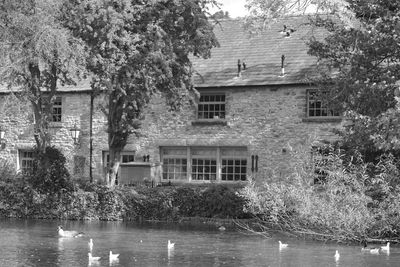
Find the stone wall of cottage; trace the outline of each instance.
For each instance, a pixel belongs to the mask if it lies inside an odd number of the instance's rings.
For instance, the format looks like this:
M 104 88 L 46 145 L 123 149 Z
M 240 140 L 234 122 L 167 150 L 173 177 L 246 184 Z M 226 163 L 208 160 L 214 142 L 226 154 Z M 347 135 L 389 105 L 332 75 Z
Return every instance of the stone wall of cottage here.
M 67 159 L 67 166 L 71 174 L 75 177 L 79 178 L 88 177 L 89 171 L 89 142 L 90 94 L 87 92 L 74 92 L 66 93 L 59 93 L 62 98 L 62 122 L 52 122 L 49 130 L 52 137 L 51 144 L 60 149 Z M 34 125 L 34 117 L 29 103 L 19 101 L 8 94 L 2 94 L 0 97 L 0 107 L 2 114 L 0 118 L 0 126 L 5 129 L 5 137 L 6 143 L 4 148 L 0 150 L 0 158 L 5 159 L 17 169 L 19 169 L 19 151 L 30 150 L 35 146 L 33 123 Z M 75 126 L 81 130 L 78 145 L 74 144 L 70 130 Z
M 147 115 L 142 129 L 145 137 L 141 138 L 137 147 L 139 153 L 150 154 L 154 161 L 160 161 L 160 147 L 165 146 L 246 146 L 248 150 L 248 174 L 260 181 L 275 179 L 290 178 L 293 172 L 304 167 L 304 160 L 311 160 L 311 145 L 322 140 L 330 141 L 337 140 L 338 136 L 334 135 L 332 131 L 335 127 L 340 127 L 342 122 L 332 122 L 322 121 L 314 122 L 306 120 L 306 93 L 309 87 L 301 86 L 266 86 L 254 88 L 232 88 L 225 90 L 226 96 L 226 125 L 216 124 L 196 124 L 196 112 L 194 107 L 186 107 L 180 113 L 166 112 L 167 108 L 162 99 L 157 99 L 152 102 L 150 111 Z M 250 155 L 258 155 L 258 173 L 251 173 L 250 161 Z
M 319 140 L 333 140 L 338 138 L 332 132 L 333 128 L 340 127 L 341 122 L 310 122 L 306 120 L 306 91 L 309 87 L 301 86 L 264 86 L 266 87 L 237 88 L 239 87 L 225 89 L 226 97 L 226 124 L 196 124 L 196 110 L 194 106 L 187 105 L 179 112 L 168 111 L 165 101 L 161 97 L 156 97 L 152 100 L 146 113 L 146 118 L 142 123 L 141 138 L 131 137 L 125 150 L 135 152 L 135 161 L 142 161 L 142 155 L 150 155 L 150 163 L 160 163 L 160 147 L 167 146 L 243 146 L 247 147 L 249 156 L 248 165 L 248 174 L 254 177 L 259 181 L 265 181 L 288 178 L 295 169 L 302 167 L 302 161 L 311 157 L 310 151 L 312 143 Z M 90 96 L 88 92 L 62 93 L 63 101 L 62 122 L 52 126 L 53 136 L 52 143 L 61 149 L 68 160 L 69 169 L 74 176 L 89 179 L 89 153 Z M 10 113 L 14 116 L 0 118 L 0 123 L 6 127 L 6 148 L 0 151 L 0 157 L 10 158 L 13 163 L 18 164 L 18 150 L 32 147 L 34 144 L 32 128 L 32 116 L 27 112 L 20 113 Z M 100 108 L 103 98 L 99 96 L 94 100 L 93 129 L 93 148 L 92 173 L 95 181 L 104 181 L 103 153 L 108 150 L 108 145 L 106 129 L 106 120 Z M 76 124 L 81 130 L 79 145 L 74 145 L 69 130 Z M 250 155 L 258 155 L 258 173 L 251 173 L 250 166 Z

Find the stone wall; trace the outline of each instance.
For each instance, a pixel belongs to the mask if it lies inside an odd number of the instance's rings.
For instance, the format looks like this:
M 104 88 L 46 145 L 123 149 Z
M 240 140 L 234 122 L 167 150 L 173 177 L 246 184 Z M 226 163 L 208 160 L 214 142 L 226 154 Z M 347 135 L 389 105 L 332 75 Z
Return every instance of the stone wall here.
M 306 91 L 309 87 L 301 86 L 265 86 L 261 87 L 241 88 L 237 87 L 225 89 L 226 97 L 226 121 L 213 124 L 197 123 L 195 106 L 185 105 L 180 112 L 170 112 L 162 98 L 156 97 L 152 100 L 146 113 L 146 118 L 142 123 L 141 138 L 131 137 L 125 150 L 135 151 L 135 160 L 142 161 L 142 155 L 150 155 L 150 163 L 156 163 L 160 161 L 160 147 L 165 146 L 246 146 L 249 155 L 259 155 L 259 172 L 252 175 L 261 181 L 279 177 L 286 178 L 300 162 L 310 156 L 311 143 L 317 140 L 332 140 L 338 138 L 332 132 L 333 127 L 340 127 L 341 122 L 311 122 L 306 120 Z M 54 132 L 52 143 L 60 148 L 69 160 L 69 167 L 72 174 L 88 178 L 89 172 L 89 136 L 90 114 L 90 92 L 71 92 L 62 94 L 63 99 L 62 122 L 52 126 Z M 13 162 L 17 163 L 18 149 L 32 147 L 34 143 L 32 129 L 32 117 L 26 112 L 22 114 L 14 113 L 6 118 L 0 118 L 0 123 L 6 126 L 6 135 L 7 143 L 6 148 L 0 151 L 0 156 L 12 158 Z M 93 178 L 102 182 L 104 173 L 103 164 L 103 152 L 108 150 L 108 145 L 106 129 L 106 120 L 99 106 L 104 100 L 99 95 L 94 102 L 93 125 Z M 78 146 L 74 145 L 69 129 L 75 124 L 82 130 Z M 247 173 L 251 174 L 249 166 Z M 4 100 L 5 94 L 0 97 Z

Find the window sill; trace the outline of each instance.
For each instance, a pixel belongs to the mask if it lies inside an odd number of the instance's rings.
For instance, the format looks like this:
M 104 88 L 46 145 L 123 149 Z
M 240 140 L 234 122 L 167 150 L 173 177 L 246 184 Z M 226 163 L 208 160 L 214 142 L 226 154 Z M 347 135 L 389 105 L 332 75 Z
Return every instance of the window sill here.
M 230 185 L 247 184 L 248 182 L 248 180 L 244 181 L 231 181 L 219 180 L 221 181 L 213 180 L 189 180 L 191 181 L 184 179 L 186 180 L 168 180 L 162 179 L 160 183 L 164 185 L 169 184 L 189 184 L 196 185 L 196 184 L 200 185 L 219 184 L 232 184 Z
M 194 126 L 199 126 L 216 125 L 221 125 L 225 126 L 227 125 L 227 121 L 224 119 L 204 119 L 200 120 L 195 120 L 190 123 Z
M 330 122 L 341 122 L 343 119 L 343 117 L 339 117 L 341 116 L 337 117 L 310 117 L 304 118 L 303 117 L 302 122 L 315 122 L 319 123 Z
M 49 122 L 49 127 L 52 128 L 61 128 L 63 127 L 63 123 L 61 122 Z

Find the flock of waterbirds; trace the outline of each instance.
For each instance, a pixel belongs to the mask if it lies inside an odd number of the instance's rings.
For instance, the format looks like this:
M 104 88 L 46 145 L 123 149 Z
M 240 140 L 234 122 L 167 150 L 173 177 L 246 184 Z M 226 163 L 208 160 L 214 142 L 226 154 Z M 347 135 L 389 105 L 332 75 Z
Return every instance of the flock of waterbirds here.
M 390 242 L 387 242 L 385 246 L 375 247 L 368 247 L 367 243 L 364 239 L 363 243 L 363 247 L 361 248 L 361 252 L 368 252 L 372 254 L 376 254 L 385 253 L 389 255 L 390 253 Z M 289 245 L 280 241 L 278 241 L 279 245 L 279 250 L 282 250 L 288 248 Z M 338 262 L 340 258 L 340 254 L 338 250 L 336 250 L 334 256 L 335 261 Z
M 363 243 L 363 247 L 361 248 L 361 252 L 368 252 L 372 254 L 378 254 L 383 253 L 390 254 L 390 242 L 387 242 L 385 246 L 375 247 L 368 247 L 367 243 L 364 239 Z M 72 238 L 81 237 L 85 234 L 83 232 L 71 231 L 67 231 L 63 230 L 62 226 L 58 226 L 58 235 L 61 237 L 67 237 Z M 88 243 L 89 252 L 88 253 L 88 257 L 89 265 L 93 263 L 98 263 L 102 257 L 96 257 L 92 255 L 94 243 L 91 237 Z M 110 249 L 109 254 L 109 260 L 110 264 L 116 262 L 118 262 L 120 254 L 114 254 Z M 279 239 L 279 250 L 287 249 L 290 246 L 286 243 L 282 243 Z M 167 247 L 169 251 L 173 250 L 175 244 L 168 240 Z M 335 261 L 338 262 L 340 258 L 340 254 L 338 250 L 336 250 L 334 256 Z
M 71 230 L 67 231 L 62 228 L 62 226 L 58 226 L 58 233 L 59 237 L 68 238 L 75 238 L 84 236 L 84 232 L 72 231 Z M 88 251 L 89 249 L 88 256 L 88 261 L 89 265 L 96 264 L 100 262 L 101 257 L 95 256 L 92 255 L 93 251 L 94 243 L 92 238 L 90 238 L 88 242 Z M 110 265 L 113 263 L 117 263 L 119 260 L 119 255 L 121 254 L 114 254 L 110 249 L 109 254 L 109 259 Z M 167 245 L 168 251 L 173 250 L 174 248 L 175 243 L 172 243 L 169 239 Z

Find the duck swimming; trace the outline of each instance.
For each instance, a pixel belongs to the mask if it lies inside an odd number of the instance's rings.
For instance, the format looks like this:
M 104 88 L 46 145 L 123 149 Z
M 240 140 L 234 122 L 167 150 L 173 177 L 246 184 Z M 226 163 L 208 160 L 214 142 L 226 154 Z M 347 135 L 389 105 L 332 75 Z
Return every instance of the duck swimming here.
M 381 246 L 381 250 L 385 252 L 389 252 L 390 250 L 390 242 L 387 242 L 386 246 Z
M 98 262 L 101 258 L 102 257 L 94 257 L 93 258 L 92 253 L 89 252 L 88 255 L 89 264 L 90 263 Z
M 369 247 L 368 248 L 367 243 L 364 239 L 363 243 L 363 247 L 361 249 L 362 252 L 370 252 L 372 254 L 379 254 L 379 252 L 381 248 L 377 247 Z
M 340 255 L 337 249 L 334 256 L 336 262 L 337 261 L 338 261 L 340 257 Z
M 169 239 L 168 242 L 168 249 L 173 249 L 175 244 L 176 243 L 171 243 Z
M 282 243 L 281 241 L 277 241 L 279 242 L 279 249 L 283 249 L 288 247 L 288 244 Z
M 71 231 L 67 231 L 63 230 L 62 226 L 58 226 L 58 235 L 61 237 L 79 237 L 83 236 L 84 233 L 83 232 Z
M 109 253 L 109 260 L 110 262 L 117 261 L 120 254 L 113 254 L 111 250 Z

